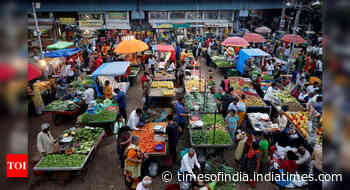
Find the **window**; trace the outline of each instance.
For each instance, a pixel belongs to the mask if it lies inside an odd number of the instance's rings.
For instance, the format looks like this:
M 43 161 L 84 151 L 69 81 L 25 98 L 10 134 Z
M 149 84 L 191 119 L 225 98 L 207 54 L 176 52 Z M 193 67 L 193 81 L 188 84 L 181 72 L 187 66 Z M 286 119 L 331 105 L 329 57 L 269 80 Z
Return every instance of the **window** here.
M 148 19 L 159 20 L 168 20 L 168 12 L 150 12 L 149 16 L 150 18 Z
M 187 12 L 187 19 L 192 20 L 198 20 L 202 19 L 202 12 Z
M 185 12 L 182 12 L 178 11 L 176 12 L 171 12 L 170 15 L 170 19 L 185 19 Z
M 102 14 L 79 14 L 79 19 L 82 20 L 102 20 L 103 18 L 102 19 Z
M 233 12 L 231 11 L 220 11 L 220 19 L 227 20 L 232 20 L 232 18 Z
M 204 13 L 204 18 L 206 19 L 215 20 L 213 19 L 218 19 L 218 12 L 216 11 L 208 11 Z

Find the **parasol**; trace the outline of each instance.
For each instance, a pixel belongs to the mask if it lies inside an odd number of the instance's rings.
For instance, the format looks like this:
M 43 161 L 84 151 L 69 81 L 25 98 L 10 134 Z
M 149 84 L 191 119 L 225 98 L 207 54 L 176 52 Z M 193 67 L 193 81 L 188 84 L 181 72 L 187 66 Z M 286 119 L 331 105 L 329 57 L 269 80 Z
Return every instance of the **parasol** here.
M 238 37 L 230 37 L 226 39 L 221 43 L 224 46 L 228 46 L 241 47 L 245 47 L 249 46 L 249 44 L 244 38 Z
M 28 65 L 28 79 L 26 80 L 30 81 L 41 76 L 42 72 L 39 68 L 30 63 Z
M 255 29 L 255 32 L 263 34 L 270 33 L 271 33 L 272 30 L 269 28 L 265 26 L 261 26 L 263 27 L 259 27 Z
M 306 43 L 306 40 L 301 37 L 302 36 L 290 34 L 288 34 L 284 35 L 281 39 L 283 41 L 289 43 L 301 44 Z
M 64 49 L 72 46 L 75 44 L 72 42 L 63 41 L 59 41 L 53 44 L 49 45 L 48 45 L 46 49 L 48 50 L 57 49 Z
M 266 42 L 265 38 L 261 35 L 256 33 L 247 33 L 242 37 L 250 43 L 262 43 Z
M 134 39 L 130 40 L 125 40 L 123 41 L 119 44 L 117 46 L 114 50 L 114 52 L 121 54 L 130 54 L 144 51 L 148 49 L 148 45 L 142 41 Z
M 0 82 L 6 82 L 14 77 L 17 73 L 16 69 L 11 65 L 6 63 L 1 63 L 0 66 Z

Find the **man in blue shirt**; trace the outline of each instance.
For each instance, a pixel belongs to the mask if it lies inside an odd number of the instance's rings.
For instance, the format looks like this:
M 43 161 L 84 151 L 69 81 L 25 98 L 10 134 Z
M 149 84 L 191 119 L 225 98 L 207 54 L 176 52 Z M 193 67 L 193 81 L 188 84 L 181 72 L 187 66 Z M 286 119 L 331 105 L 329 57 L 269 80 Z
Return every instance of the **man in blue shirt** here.
M 114 92 L 118 95 L 114 97 L 114 100 L 116 100 L 118 104 L 119 108 L 119 111 L 121 115 L 122 115 L 125 120 L 127 120 L 126 107 L 126 102 L 125 93 L 118 88 L 113 90 L 115 91 Z
M 181 136 L 185 127 L 185 123 L 186 123 L 185 117 L 189 115 L 185 113 L 184 103 L 185 103 L 184 97 L 180 97 L 176 103 L 176 120 L 178 125 L 180 126 L 182 130 L 181 129 L 180 134 Z

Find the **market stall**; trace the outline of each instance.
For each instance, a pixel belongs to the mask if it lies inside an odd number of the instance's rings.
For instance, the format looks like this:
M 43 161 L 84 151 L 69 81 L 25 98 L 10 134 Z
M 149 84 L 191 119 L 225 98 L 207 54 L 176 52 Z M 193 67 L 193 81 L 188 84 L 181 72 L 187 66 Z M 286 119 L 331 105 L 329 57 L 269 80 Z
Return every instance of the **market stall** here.
M 129 86 L 129 82 L 124 82 L 116 81 L 115 78 L 116 77 L 124 76 L 125 79 L 127 75 L 128 75 L 130 71 L 129 68 L 130 62 L 110 62 L 102 64 L 97 70 L 96 69 L 92 75 L 94 79 L 95 83 L 96 92 L 98 97 L 101 96 L 101 91 L 100 93 L 99 87 L 103 87 L 104 85 L 104 81 L 109 80 L 111 85 L 113 89 L 118 88 L 120 88 L 122 91 L 127 92 Z
M 158 45 L 153 45 L 152 48 L 153 52 L 159 55 L 157 56 L 158 60 L 158 69 L 164 69 L 168 70 L 168 66 L 169 67 L 171 62 L 174 62 L 174 66 L 176 69 L 176 52 L 173 46 L 172 45 L 160 44 Z
M 151 87 L 150 91 L 149 96 L 152 100 L 152 105 L 163 105 L 165 106 L 170 104 L 172 100 L 175 96 L 174 83 L 173 81 L 152 81 Z
M 186 112 L 190 112 L 195 111 L 205 113 L 214 113 L 218 111 L 215 95 L 212 94 L 208 92 L 206 93 L 192 92 L 194 93 L 187 93 L 184 95 Z
M 283 112 L 283 113 L 288 119 L 291 124 L 294 125 L 297 130 L 305 140 L 307 142 L 308 142 L 308 138 L 309 130 L 308 131 L 309 122 L 311 122 L 309 119 L 309 113 L 307 112 Z M 317 132 L 317 141 L 318 143 L 322 143 L 322 137 L 323 135 L 322 128 L 318 128 L 316 134 Z
M 252 131 L 253 129 L 253 133 L 263 133 L 274 132 L 278 131 L 278 124 L 273 123 L 270 119 L 269 115 L 265 113 L 248 113 L 247 115 L 249 126 L 250 124 Z
M 264 57 L 267 57 L 271 55 L 265 52 L 260 49 L 241 49 L 239 53 L 239 58 L 237 66 L 237 69 L 243 76 L 244 72 L 244 67 L 247 60 L 253 57 L 257 58 L 258 57 L 262 58 L 261 63 L 265 62 L 264 61 Z
M 285 90 L 279 90 L 275 93 L 275 97 L 276 97 L 272 103 L 273 106 L 278 108 L 284 106 L 288 106 L 288 110 L 292 112 L 301 112 L 305 111 L 305 108 L 301 105 L 299 101 L 293 97 L 287 89 L 283 89 Z
M 252 82 L 250 78 L 236 77 L 229 77 L 230 82 L 230 86 L 234 89 L 234 94 L 238 95 L 240 96 L 244 94 L 246 97 L 247 102 L 248 100 L 247 112 L 257 112 L 270 113 L 271 111 L 271 106 L 266 105 L 262 98 L 258 95 L 257 91 L 253 88 Z
M 95 128 L 85 127 L 83 128 L 72 128 L 65 130 L 63 134 L 59 137 L 59 147 L 57 152 L 53 154 L 49 154 L 45 156 L 34 166 L 33 170 L 38 172 L 39 171 L 43 172 L 51 178 L 55 180 L 62 180 L 66 181 L 70 180 L 74 176 L 80 176 L 82 179 L 87 170 L 87 166 L 88 162 L 94 158 L 94 155 L 98 146 L 102 140 L 105 133 L 101 129 Z
M 232 146 L 233 143 L 228 132 L 226 130 L 225 123 L 224 119 L 221 114 L 214 113 L 203 113 L 199 114 L 192 114 L 190 121 L 189 129 L 190 143 L 192 147 L 199 148 L 224 148 Z
M 165 133 L 165 131 L 167 124 L 166 122 L 151 122 L 153 123 L 148 123 L 143 127 L 139 130 L 135 130 L 131 132 L 133 136 L 138 136 L 140 139 L 139 146 L 140 148 L 146 155 L 151 156 L 163 156 L 167 155 L 167 146 L 166 139 L 167 141 L 167 136 Z
M 58 117 L 67 116 L 74 118 L 84 110 L 82 110 L 84 107 L 85 103 L 81 100 L 77 98 L 77 99 L 60 100 L 56 100 L 45 106 L 44 110 L 43 111 L 47 113 L 51 114 L 52 120 L 56 125 Z
M 173 72 L 169 72 L 162 70 L 160 71 L 155 72 L 153 79 L 155 81 L 174 81 L 176 80 L 175 73 Z

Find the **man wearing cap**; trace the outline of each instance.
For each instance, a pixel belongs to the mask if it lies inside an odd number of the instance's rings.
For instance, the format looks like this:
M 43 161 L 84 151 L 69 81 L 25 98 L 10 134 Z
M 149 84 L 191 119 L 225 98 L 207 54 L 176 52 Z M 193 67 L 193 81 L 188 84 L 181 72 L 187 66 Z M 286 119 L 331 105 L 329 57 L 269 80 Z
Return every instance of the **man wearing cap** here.
M 145 176 L 141 182 L 137 185 L 136 190 L 149 190 L 152 183 L 152 178 L 148 176 Z
M 54 148 L 56 141 L 52 136 L 49 130 L 50 125 L 47 123 L 43 123 L 41 126 L 41 133 L 40 131 L 37 137 L 37 148 L 40 153 L 42 157 L 54 152 Z

